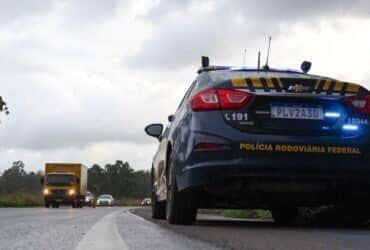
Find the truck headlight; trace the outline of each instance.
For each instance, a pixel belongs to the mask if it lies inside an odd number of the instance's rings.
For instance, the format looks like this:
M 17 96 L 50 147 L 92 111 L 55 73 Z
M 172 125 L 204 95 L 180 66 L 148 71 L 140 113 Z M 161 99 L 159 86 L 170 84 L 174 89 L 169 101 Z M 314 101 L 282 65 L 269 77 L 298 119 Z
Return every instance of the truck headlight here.
M 68 196 L 69 195 L 71 196 L 75 194 L 75 190 L 74 189 L 70 189 L 68 192 Z
M 49 195 L 50 193 L 49 189 L 45 188 L 43 191 L 44 196 L 45 195 Z

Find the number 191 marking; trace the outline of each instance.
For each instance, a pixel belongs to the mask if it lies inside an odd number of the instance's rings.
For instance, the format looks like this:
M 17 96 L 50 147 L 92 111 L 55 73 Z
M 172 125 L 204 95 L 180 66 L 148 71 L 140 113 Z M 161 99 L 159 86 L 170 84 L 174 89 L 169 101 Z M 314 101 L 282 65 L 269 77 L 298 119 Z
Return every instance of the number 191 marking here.
M 248 119 L 248 113 L 234 112 L 230 113 L 225 113 L 224 116 L 227 121 L 247 121 Z

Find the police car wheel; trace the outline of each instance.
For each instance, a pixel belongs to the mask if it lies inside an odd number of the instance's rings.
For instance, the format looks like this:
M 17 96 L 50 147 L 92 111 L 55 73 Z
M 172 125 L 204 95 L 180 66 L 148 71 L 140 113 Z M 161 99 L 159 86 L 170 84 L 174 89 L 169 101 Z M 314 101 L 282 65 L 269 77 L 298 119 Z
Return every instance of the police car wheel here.
M 359 226 L 366 225 L 370 218 L 369 213 L 369 208 L 368 206 L 362 207 L 354 207 L 349 205 L 345 206 L 341 205 L 343 206 L 337 206 L 333 207 L 329 214 L 327 220 L 328 222 L 336 224 L 342 226 Z
M 151 194 L 152 204 L 152 218 L 155 219 L 166 219 L 166 203 L 164 202 L 159 202 L 155 193 L 155 191 L 153 183 L 153 169 L 152 171 L 152 190 Z
M 177 189 L 177 186 L 174 169 L 175 167 L 171 156 L 170 161 L 167 186 L 166 217 L 168 224 L 188 225 L 192 224 L 196 217 L 197 210 L 194 204 L 194 197 L 192 197 L 192 192 L 188 191 L 183 191 L 179 192 Z
M 298 209 L 294 207 L 278 207 L 280 208 L 275 208 L 271 209 L 271 213 L 275 223 L 279 225 L 289 225 L 293 224 L 296 220 L 298 215 Z

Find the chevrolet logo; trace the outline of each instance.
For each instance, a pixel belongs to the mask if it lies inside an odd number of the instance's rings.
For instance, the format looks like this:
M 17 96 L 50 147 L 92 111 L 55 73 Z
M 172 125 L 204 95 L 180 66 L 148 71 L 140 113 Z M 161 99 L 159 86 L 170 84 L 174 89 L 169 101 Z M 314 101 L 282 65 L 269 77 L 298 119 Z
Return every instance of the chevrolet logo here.
M 296 84 L 294 85 L 290 85 L 288 89 L 290 91 L 298 93 L 299 92 L 309 92 L 311 90 L 310 86 L 305 86 L 301 84 Z

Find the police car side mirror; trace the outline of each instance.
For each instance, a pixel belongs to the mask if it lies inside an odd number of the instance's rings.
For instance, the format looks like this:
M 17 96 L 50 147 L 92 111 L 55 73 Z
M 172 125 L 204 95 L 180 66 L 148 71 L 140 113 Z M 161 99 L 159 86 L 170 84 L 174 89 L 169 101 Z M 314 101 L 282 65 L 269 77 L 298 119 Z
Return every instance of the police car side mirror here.
M 163 129 L 163 125 L 161 124 L 151 124 L 145 127 L 145 132 L 150 136 L 158 138 L 160 140 L 162 133 Z
M 301 69 L 305 74 L 308 73 L 311 68 L 312 64 L 312 63 L 308 61 L 304 61 L 303 63 L 302 61 L 301 68 Z

